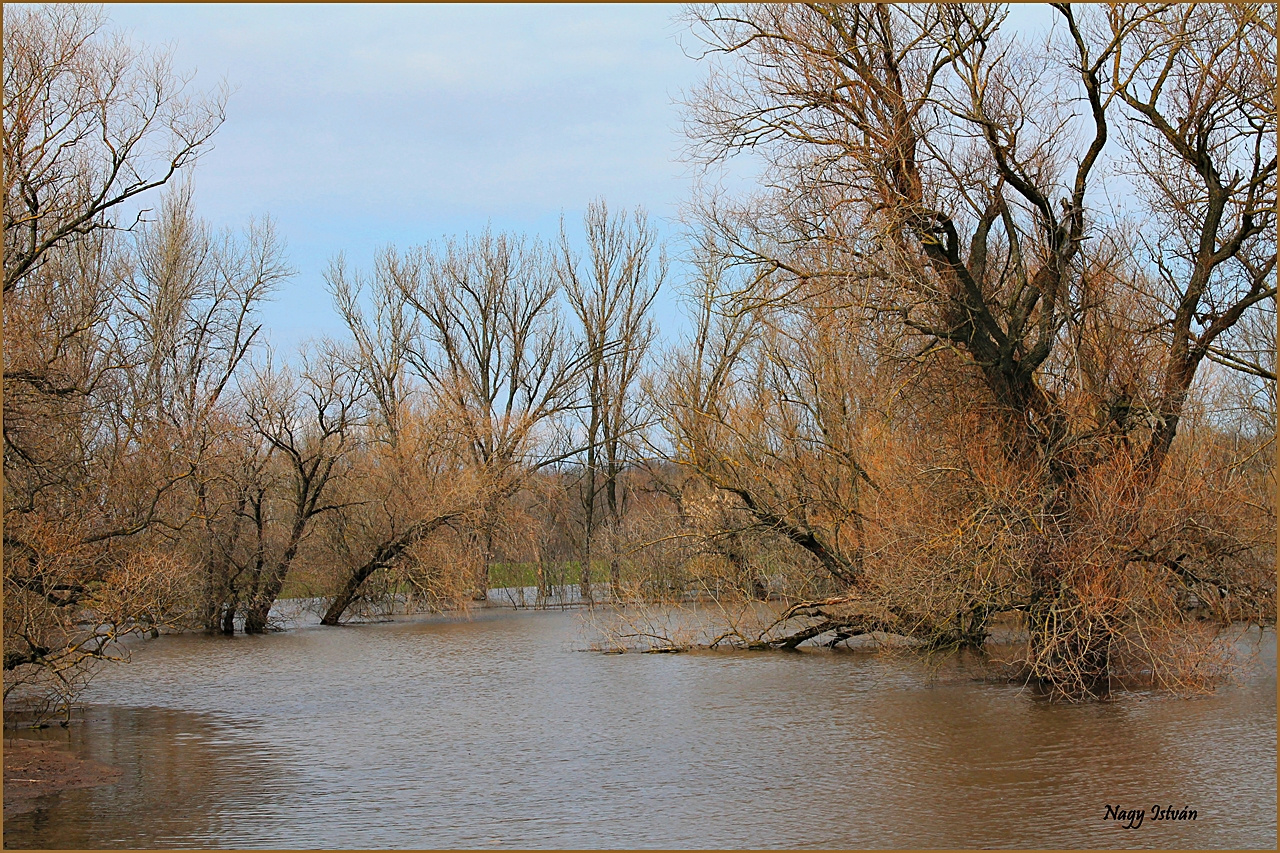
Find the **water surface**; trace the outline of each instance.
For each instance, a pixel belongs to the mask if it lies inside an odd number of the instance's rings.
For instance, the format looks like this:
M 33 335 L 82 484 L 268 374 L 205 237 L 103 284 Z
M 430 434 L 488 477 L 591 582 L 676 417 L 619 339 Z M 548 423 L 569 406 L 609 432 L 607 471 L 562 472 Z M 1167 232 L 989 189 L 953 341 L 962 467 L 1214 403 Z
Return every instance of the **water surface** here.
M 1276 844 L 1276 665 L 1274 632 L 1266 632 L 1239 684 L 1198 700 L 1139 695 L 1106 704 L 1064 706 L 1035 701 L 1014 685 L 985 683 L 961 663 L 933 672 L 911 658 L 855 652 L 604 655 L 587 651 L 581 619 L 576 613 L 487 611 L 465 619 L 442 617 L 339 628 L 307 627 L 267 637 L 168 636 L 136 645 L 133 664 L 109 669 L 94 683 L 84 724 L 34 735 L 68 740 L 78 753 L 123 769 L 118 784 L 46 796 L 35 811 L 4 822 L 7 848 L 203 847 L 552 847 L 817 847 L 1023 847 L 1274 848 Z M 1104 819 L 1107 804 L 1149 811 L 1140 829 Z M 1195 822 L 1151 821 L 1155 803 L 1196 809 Z

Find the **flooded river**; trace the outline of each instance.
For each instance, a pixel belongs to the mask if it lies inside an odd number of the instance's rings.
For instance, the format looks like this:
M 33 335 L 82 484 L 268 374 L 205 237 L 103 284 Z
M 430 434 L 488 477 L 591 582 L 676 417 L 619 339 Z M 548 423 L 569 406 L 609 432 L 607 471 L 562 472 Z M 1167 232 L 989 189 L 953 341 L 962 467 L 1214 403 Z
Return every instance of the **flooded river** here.
M 45 796 L 35 810 L 4 821 L 4 846 L 70 848 L 786 847 L 1015 847 L 1274 848 L 1276 844 L 1276 651 L 1274 631 L 1251 641 L 1255 656 L 1237 685 L 1191 701 L 1137 694 L 1106 705 L 1062 706 L 1035 701 L 1014 685 L 984 683 L 960 662 L 932 672 L 915 659 L 855 652 L 606 655 L 584 651 L 588 643 L 578 613 L 489 610 L 465 619 L 442 617 L 342 628 L 307 627 L 268 637 L 169 636 L 136 645 L 132 665 L 110 668 L 92 685 L 84 724 L 25 735 L 67 741 L 75 752 L 123 770 L 117 784 Z M 1147 812 L 1141 827 L 1105 818 L 1108 805 Z M 1155 806 L 1195 809 L 1196 821 L 1152 820 Z

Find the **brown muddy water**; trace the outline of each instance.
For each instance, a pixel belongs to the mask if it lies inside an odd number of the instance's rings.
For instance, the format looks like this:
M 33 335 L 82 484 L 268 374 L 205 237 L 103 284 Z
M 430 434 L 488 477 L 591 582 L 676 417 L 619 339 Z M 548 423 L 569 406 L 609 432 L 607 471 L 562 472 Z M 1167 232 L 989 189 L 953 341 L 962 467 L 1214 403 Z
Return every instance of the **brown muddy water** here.
M 577 613 L 487 611 L 466 618 L 436 617 L 341 628 L 307 627 L 268 637 L 169 636 L 135 645 L 132 664 L 108 669 L 91 687 L 83 724 L 21 735 L 67 741 L 75 753 L 121 769 L 116 784 L 49 795 L 32 811 L 4 821 L 4 844 L 10 848 L 437 848 L 721 848 L 979 848 L 1271 848 L 1276 846 L 1276 649 L 1274 632 L 1248 637 L 1241 647 L 1252 655 L 1237 684 L 1200 699 L 1131 694 L 1109 704 L 1047 705 L 1013 685 L 986 682 L 961 660 L 932 671 L 911 657 L 852 652 L 607 655 L 583 651 L 591 642 Z M 1153 820 L 1154 806 L 1195 809 L 1196 821 Z M 1146 813 L 1137 828 L 1107 817 L 1107 806 Z

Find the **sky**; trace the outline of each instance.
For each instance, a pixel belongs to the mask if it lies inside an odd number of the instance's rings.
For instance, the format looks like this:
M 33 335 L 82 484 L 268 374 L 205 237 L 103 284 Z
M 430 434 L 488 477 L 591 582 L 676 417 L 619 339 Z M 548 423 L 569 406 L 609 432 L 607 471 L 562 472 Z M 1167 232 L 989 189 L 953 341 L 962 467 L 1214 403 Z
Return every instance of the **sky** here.
M 288 261 L 297 273 L 262 312 L 272 343 L 286 352 L 308 337 L 343 334 L 324 287 L 323 272 L 336 253 L 345 253 L 350 269 L 370 270 L 377 251 L 390 244 L 402 248 L 490 227 L 553 238 L 562 215 L 572 236 L 591 200 L 604 197 L 611 209 L 643 206 L 677 253 L 679 207 L 689 197 L 694 172 L 682 159 L 681 95 L 699 82 L 706 70 L 680 46 L 690 42 L 675 5 L 427 5 L 115 4 L 105 7 L 112 26 L 142 45 L 170 47 L 176 71 L 195 72 L 194 88 L 208 91 L 224 81 L 232 87 L 226 122 L 193 173 L 197 210 L 215 226 L 236 228 L 269 214 L 288 247 Z M 664 339 L 673 342 L 684 324 L 673 285 L 655 308 Z M 1016 18 L 1034 19 L 1036 8 L 1016 11 Z
M 591 200 L 602 197 L 614 208 L 642 205 L 667 237 L 674 237 L 679 205 L 688 194 L 690 170 L 679 158 L 684 141 L 676 100 L 702 73 L 677 43 L 676 6 L 390 5 L 187 5 L 125 4 L 106 6 L 113 28 L 124 30 L 139 44 L 171 47 L 175 70 L 196 72 L 195 88 L 208 90 L 224 79 L 233 89 L 225 123 L 193 174 L 198 211 L 215 226 L 239 227 L 269 213 L 288 246 L 288 260 L 297 273 L 263 314 L 274 344 L 285 349 L 312 335 L 342 333 L 324 287 L 323 270 L 340 250 L 354 269 L 369 270 L 377 250 L 389 244 L 404 247 L 487 227 L 553 238 L 563 215 L 572 234 Z M 659 320 L 668 330 L 680 322 L 673 295 L 659 306 Z

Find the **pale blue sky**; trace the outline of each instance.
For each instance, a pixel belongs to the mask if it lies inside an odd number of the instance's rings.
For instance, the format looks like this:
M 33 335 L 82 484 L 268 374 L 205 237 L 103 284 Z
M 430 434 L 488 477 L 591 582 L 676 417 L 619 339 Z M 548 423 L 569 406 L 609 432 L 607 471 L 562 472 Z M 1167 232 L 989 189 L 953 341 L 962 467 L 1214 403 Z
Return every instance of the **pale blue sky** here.
M 377 250 L 389 243 L 404 247 L 486 226 L 552 237 L 563 211 L 572 234 L 590 200 L 603 196 L 613 208 L 643 205 L 671 238 L 679 232 L 674 220 L 690 189 L 689 169 L 679 160 L 684 141 L 677 98 L 706 72 L 680 49 L 675 5 L 224 5 L 114 4 L 106 7 L 113 25 L 144 45 L 171 45 L 177 70 L 197 70 L 195 86 L 208 89 L 224 79 L 236 89 L 214 148 L 196 167 L 194 183 L 200 212 L 216 225 L 238 226 L 269 213 L 288 244 L 290 264 L 299 272 L 263 313 L 274 343 L 287 350 L 309 335 L 342 333 L 323 286 L 322 271 L 339 250 L 356 269 L 368 269 Z M 669 335 L 681 325 L 672 287 L 659 307 L 659 319 Z M 1029 21 L 1042 7 L 1016 11 Z
M 683 140 L 675 99 L 701 72 L 676 43 L 675 6 L 295 5 L 112 5 L 106 8 L 112 24 L 145 45 L 172 45 L 176 69 L 197 71 L 196 86 L 208 89 L 224 78 L 236 89 L 214 149 L 197 165 L 194 181 L 200 213 L 216 224 L 235 226 L 269 213 L 289 246 L 289 260 L 298 273 L 264 314 L 275 342 L 285 348 L 312 334 L 341 331 L 323 288 L 321 273 L 333 255 L 342 250 L 356 268 L 368 268 L 377 249 L 391 242 L 401 247 L 486 226 L 553 236 L 562 211 L 572 232 L 590 200 L 602 196 L 614 207 L 644 205 L 655 219 L 673 218 L 687 193 L 686 167 L 678 160 Z M 669 300 L 661 312 L 669 327 L 678 317 Z

